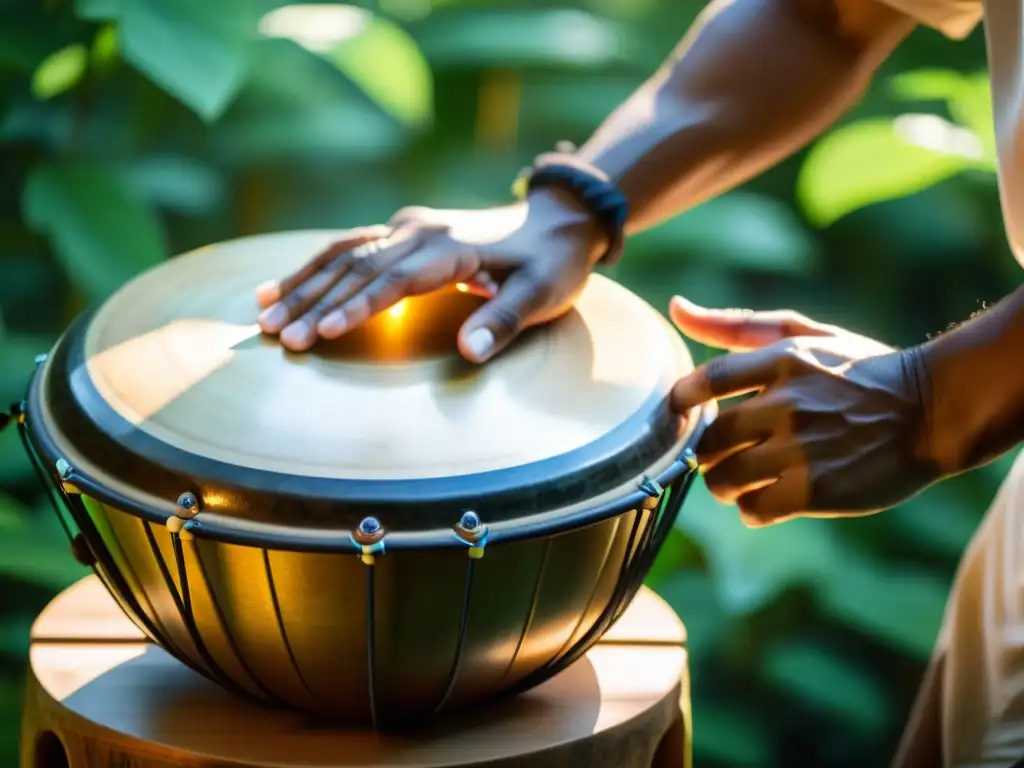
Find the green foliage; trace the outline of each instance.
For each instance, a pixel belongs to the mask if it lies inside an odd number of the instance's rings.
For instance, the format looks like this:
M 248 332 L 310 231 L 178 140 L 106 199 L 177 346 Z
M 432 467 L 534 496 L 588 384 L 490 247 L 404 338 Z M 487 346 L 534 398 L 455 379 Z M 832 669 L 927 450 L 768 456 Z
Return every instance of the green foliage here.
M 24 218 L 31 227 L 49 236 L 53 243 L 53 251 L 74 284 L 83 291 L 90 301 L 102 300 L 133 275 L 160 262 L 165 256 L 164 235 L 159 222 L 149 208 L 139 202 L 111 172 L 98 166 L 80 165 L 37 165 L 30 174 L 24 192 Z
M 284 7 L 274 0 L 21 0 L 0 6 L 0 405 L 20 399 L 37 353 L 46 351 L 73 316 L 167 255 L 238 235 L 297 227 L 337 227 L 380 222 L 402 205 L 486 205 L 506 202 L 510 181 L 531 156 L 562 139 L 579 141 L 665 57 L 702 4 L 649 0 L 577 0 L 561 4 L 488 0 L 401 0 Z M 774 172 L 632 240 L 614 276 L 662 310 L 675 292 L 712 306 L 790 307 L 900 343 L 913 343 L 1001 297 L 1020 277 L 1010 270 L 994 188 L 991 106 L 979 45 L 962 47 L 916 34 L 899 52 L 904 69 L 873 86 L 856 115 Z M 686 622 L 690 638 L 697 766 L 885 765 L 935 637 L 955 562 L 1006 469 L 1006 460 L 933 489 L 886 514 L 855 521 L 804 520 L 758 531 L 743 528 L 734 509 L 716 503 L 701 484 L 693 489 L 649 579 Z M 81 574 L 37 486 L 12 429 L 0 437 L 0 668 L 0 765 L 12 765 L 28 626 L 51 595 Z M 956 54 L 957 70 L 929 68 L 936 58 Z M 714 352 L 691 346 L 698 362 Z
M 828 226 L 849 213 L 871 204 L 920 192 L 962 172 L 972 170 L 995 171 L 995 145 L 990 87 L 986 74 L 965 75 L 949 70 L 918 70 L 900 74 L 890 80 L 890 90 L 897 99 L 909 102 L 943 102 L 956 123 L 934 114 L 909 114 L 859 120 L 840 127 L 819 141 L 809 153 L 801 170 L 797 191 L 798 197 L 808 218 L 817 226 Z

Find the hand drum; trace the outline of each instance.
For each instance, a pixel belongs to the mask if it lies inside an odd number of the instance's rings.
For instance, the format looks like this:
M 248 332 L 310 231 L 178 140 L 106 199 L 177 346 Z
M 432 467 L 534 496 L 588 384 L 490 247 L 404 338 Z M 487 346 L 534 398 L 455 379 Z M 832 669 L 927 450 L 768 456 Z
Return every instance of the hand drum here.
M 668 408 L 670 386 L 693 366 L 679 335 L 647 303 L 608 279 L 594 275 L 568 316 L 528 333 L 487 366 L 468 365 L 456 352 L 456 330 L 482 300 L 454 289 L 406 300 L 343 338 L 295 356 L 257 330 L 253 286 L 291 271 L 335 236 L 333 232 L 300 232 L 241 239 L 176 257 L 132 280 L 96 310 L 79 317 L 37 368 L 18 419 L 25 446 L 55 494 L 77 556 L 89 564 L 137 627 L 177 659 L 234 692 L 257 700 L 383 728 L 534 686 L 573 663 L 600 638 L 637 592 L 696 475 L 692 449 L 709 414 L 698 410 L 683 420 Z

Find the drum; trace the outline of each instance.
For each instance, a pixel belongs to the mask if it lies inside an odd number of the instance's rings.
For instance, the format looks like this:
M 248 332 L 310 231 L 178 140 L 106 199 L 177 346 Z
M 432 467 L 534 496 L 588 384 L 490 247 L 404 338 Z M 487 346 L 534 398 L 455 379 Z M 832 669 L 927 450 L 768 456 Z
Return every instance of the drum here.
M 47 356 L 42 356 L 16 419 L 27 450 L 52 492 L 76 556 L 95 572 L 126 614 L 147 636 L 183 663 L 239 695 L 352 723 L 391 728 L 539 684 L 580 658 L 618 618 L 640 587 L 697 473 L 692 448 L 710 414 L 701 410 L 681 419 L 667 407 L 670 388 L 693 364 L 677 332 L 645 302 L 610 280 L 594 275 L 568 316 L 527 334 L 491 364 L 473 367 L 456 353 L 456 330 L 482 300 L 454 288 L 406 300 L 343 338 L 297 356 L 258 331 L 253 287 L 296 268 L 338 233 L 300 232 L 241 239 L 179 256 L 132 280 L 101 306 L 77 319 Z

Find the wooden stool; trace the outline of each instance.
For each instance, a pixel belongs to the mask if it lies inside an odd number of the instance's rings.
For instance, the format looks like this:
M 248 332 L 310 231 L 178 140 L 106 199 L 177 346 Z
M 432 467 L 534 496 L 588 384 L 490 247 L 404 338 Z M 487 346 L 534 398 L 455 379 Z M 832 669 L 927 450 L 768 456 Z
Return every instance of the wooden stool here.
M 95 577 L 89 576 L 66 590 L 43 611 L 33 628 L 21 747 L 21 768 L 96 768 L 113 765 L 146 768 L 248 766 L 252 768 L 312 766 L 490 766 L 553 766 L 627 768 L 682 768 L 690 766 L 689 699 L 684 627 L 671 609 L 650 590 L 643 589 L 621 619 L 585 657 L 548 682 L 522 695 L 442 720 L 416 732 L 398 736 L 313 726 L 299 714 L 265 709 L 237 698 L 183 666 L 149 641 L 130 623 Z

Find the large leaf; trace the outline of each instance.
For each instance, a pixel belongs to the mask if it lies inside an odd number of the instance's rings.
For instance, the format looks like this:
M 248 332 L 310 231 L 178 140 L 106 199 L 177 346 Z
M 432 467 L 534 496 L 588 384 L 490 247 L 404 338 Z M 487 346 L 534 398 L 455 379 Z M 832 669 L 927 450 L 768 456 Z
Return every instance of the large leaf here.
M 934 151 L 912 143 L 901 136 L 894 121 L 882 119 L 872 119 L 852 123 L 836 130 L 819 141 L 810 151 L 800 173 L 797 186 L 797 197 L 808 218 L 817 226 L 827 226 L 855 210 L 872 204 L 913 194 L 949 178 L 973 166 L 974 161 L 958 155 Z M 927 116 L 937 121 L 941 118 Z
M 167 255 L 162 227 L 151 210 L 128 191 L 112 171 L 94 165 L 36 165 L 28 179 L 23 200 L 23 212 L 28 224 L 49 236 L 55 252 L 73 283 L 92 301 L 102 300 L 133 276 L 158 263 Z
M 414 126 L 425 126 L 431 121 L 433 108 L 433 80 L 431 71 L 415 40 L 403 29 L 392 21 L 349 4 L 287 4 L 261 18 L 260 32 L 267 37 L 288 39 L 333 63 L 383 109 L 404 123 Z
M 799 699 L 815 711 L 825 711 L 838 716 L 848 725 L 863 731 L 876 733 L 889 724 L 888 703 L 885 690 L 876 680 L 820 643 L 785 640 L 769 648 L 762 662 L 762 673 L 767 681 L 786 695 Z
M 419 127 L 426 126 L 431 122 L 433 113 L 433 76 L 427 61 L 413 38 L 401 28 L 384 18 L 377 16 L 370 19 L 365 29 L 360 35 L 345 41 L 327 55 L 332 61 L 386 111 L 408 125 Z
M 897 98 L 910 101 L 939 101 L 944 102 L 954 120 L 972 131 L 982 142 L 984 149 L 983 159 L 991 170 L 995 170 L 995 144 L 991 84 L 986 71 L 967 74 L 945 69 L 921 69 L 902 73 L 890 79 L 889 88 Z
M 120 6 L 119 37 L 125 59 L 148 77 L 207 121 L 212 121 L 219 117 L 243 84 L 247 70 L 251 15 L 244 0 L 132 0 Z

